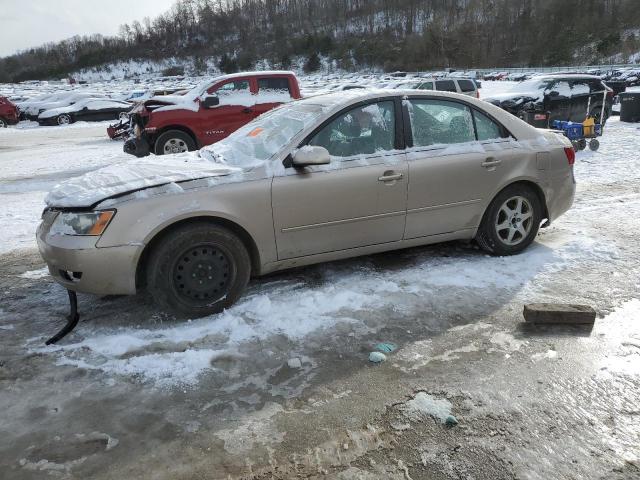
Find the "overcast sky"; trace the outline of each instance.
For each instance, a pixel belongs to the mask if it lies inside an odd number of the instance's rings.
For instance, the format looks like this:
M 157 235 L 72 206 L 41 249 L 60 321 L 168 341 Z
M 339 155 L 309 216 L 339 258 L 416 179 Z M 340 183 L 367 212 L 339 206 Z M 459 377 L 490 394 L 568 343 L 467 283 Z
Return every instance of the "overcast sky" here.
M 0 0 L 0 57 L 9 55 L 19 50 L 40 45 L 50 41 L 58 41 L 76 35 L 99 33 L 105 35 L 112 35 L 117 33 L 119 25 L 137 20 L 141 21 L 146 16 L 153 17 L 168 10 L 175 0 Z

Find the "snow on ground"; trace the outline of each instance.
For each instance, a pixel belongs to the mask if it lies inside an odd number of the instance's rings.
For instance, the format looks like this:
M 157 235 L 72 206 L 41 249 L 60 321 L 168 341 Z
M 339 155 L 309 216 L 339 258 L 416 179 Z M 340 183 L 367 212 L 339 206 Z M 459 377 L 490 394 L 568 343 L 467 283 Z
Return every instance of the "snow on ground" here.
M 0 197 L 3 207 L 0 212 L 0 254 L 17 249 L 35 247 L 35 232 L 43 209 L 45 195 L 58 183 L 67 179 L 130 157 L 122 152 L 122 143 L 110 140 L 105 133 L 108 122 L 91 123 L 82 122 L 62 127 L 33 127 L 32 122 L 23 122 L 16 128 L 0 129 Z
M 75 365 L 112 374 L 126 375 L 162 386 L 193 385 L 207 372 L 215 372 L 211 360 L 241 351 L 244 343 L 283 335 L 294 341 L 303 339 L 311 333 L 347 325 L 352 329 L 366 331 L 384 323 L 388 319 L 372 317 L 371 311 L 413 315 L 435 307 L 440 293 L 460 289 L 474 295 L 518 294 L 524 300 L 541 294 L 539 284 L 551 281 L 555 274 L 579 264 L 616 264 L 628 238 L 621 234 L 619 241 L 603 240 L 598 228 L 618 228 L 639 231 L 640 193 L 637 186 L 640 179 L 640 162 L 636 154 L 640 141 L 638 125 L 621 123 L 614 117 L 607 126 L 598 152 L 578 153 L 575 170 L 578 186 L 577 199 L 572 210 L 539 236 L 538 241 L 525 253 L 516 257 L 496 258 L 483 255 L 473 246 L 452 245 L 448 256 L 433 256 L 432 252 L 397 253 L 408 260 L 403 269 L 377 269 L 367 260 L 354 264 L 334 264 L 321 268 L 323 279 L 319 286 L 295 275 L 287 279 L 256 282 L 236 305 L 221 314 L 185 323 L 136 326 L 82 325 L 82 341 L 73 336 L 59 346 L 41 347 L 41 338 L 33 339 L 29 345 L 32 350 L 56 353 L 60 365 Z M 123 159 L 122 143 L 107 140 L 105 130 L 106 124 L 76 125 L 66 127 L 16 128 L 0 131 L 0 234 L 0 254 L 20 248 L 35 248 L 34 235 L 46 192 L 57 182 Z M 491 339 L 495 347 L 508 353 L 519 348 L 514 337 L 495 331 Z M 510 87 L 511 82 L 483 82 L 483 95 L 497 93 Z M 597 186 L 611 186 L 605 197 Z

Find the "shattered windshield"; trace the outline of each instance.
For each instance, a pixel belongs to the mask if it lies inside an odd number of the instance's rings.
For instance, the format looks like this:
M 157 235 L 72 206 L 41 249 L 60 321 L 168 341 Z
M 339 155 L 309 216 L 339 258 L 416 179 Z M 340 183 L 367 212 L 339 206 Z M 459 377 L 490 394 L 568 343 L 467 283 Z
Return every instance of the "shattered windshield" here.
M 219 142 L 203 148 L 200 152 L 202 156 L 214 161 L 221 161 L 229 165 L 245 168 L 256 166 L 268 160 L 288 143 L 293 137 L 315 121 L 322 114 L 322 106 L 313 104 L 301 103 L 295 103 L 278 108 L 266 113 L 249 123 Z

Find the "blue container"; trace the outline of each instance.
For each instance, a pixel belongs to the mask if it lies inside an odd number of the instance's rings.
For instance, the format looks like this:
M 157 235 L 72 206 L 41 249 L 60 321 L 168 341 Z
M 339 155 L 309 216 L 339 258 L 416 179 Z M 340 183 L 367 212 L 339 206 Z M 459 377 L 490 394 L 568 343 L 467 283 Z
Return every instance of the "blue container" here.
M 554 120 L 552 123 L 553 128 L 563 131 L 565 135 L 571 140 L 576 140 L 584 138 L 583 126 L 581 123 L 566 121 Z

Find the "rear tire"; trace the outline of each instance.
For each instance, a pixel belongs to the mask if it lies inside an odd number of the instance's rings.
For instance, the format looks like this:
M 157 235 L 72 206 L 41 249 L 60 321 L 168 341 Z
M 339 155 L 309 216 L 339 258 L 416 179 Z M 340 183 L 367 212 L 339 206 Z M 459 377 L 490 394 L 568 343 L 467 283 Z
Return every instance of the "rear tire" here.
M 160 135 L 156 140 L 154 150 L 156 155 L 173 154 L 180 153 L 188 151 L 192 151 L 196 149 L 196 144 L 193 138 L 188 134 L 179 130 L 170 130 Z
M 67 125 L 72 123 L 73 121 L 71 116 L 66 114 L 62 114 L 58 116 L 56 120 L 58 125 Z
M 521 184 L 514 184 L 501 191 L 493 200 L 487 209 L 484 215 L 476 236 L 476 241 L 486 251 L 494 255 L 503 256 L 518 254 L 528 247 L 536 237 L 542 218 L 542 205 L 538 196 L 532 188 Z
M 146 275 L 147 289 L 156 303 L 164 310 L 181 317 L 199 317 L 219 312 L 233 304 L 241 295 L 249 281 L 251 270 L 251 261 L 245 245 L 234 233 L 222 227 L 211 224 L 201 223 L 181 227 L 167 234 L 152 250 L 147 264 Z

